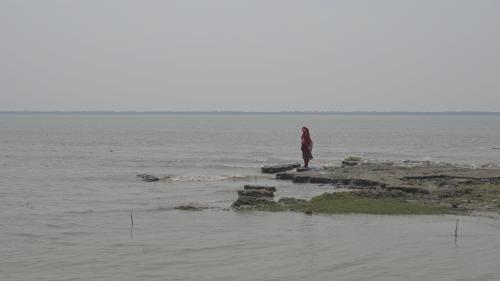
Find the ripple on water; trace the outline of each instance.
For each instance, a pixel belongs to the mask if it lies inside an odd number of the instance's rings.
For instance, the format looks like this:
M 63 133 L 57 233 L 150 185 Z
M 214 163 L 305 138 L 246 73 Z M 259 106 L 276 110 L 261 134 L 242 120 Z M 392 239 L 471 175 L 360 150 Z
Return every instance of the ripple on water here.
M 27 238 L 42 238 L 47 237 L 46 235 L 42 234 L 27 233 L 23 232 L 7 232 L 7 235 L 14 236 L 14 237 Z
M 68 236 L 80 236 L 84 235 L 86 236 L 92 234 L 92 232 L 82 231 L 65 231 L 60 233 L 63 235 Z

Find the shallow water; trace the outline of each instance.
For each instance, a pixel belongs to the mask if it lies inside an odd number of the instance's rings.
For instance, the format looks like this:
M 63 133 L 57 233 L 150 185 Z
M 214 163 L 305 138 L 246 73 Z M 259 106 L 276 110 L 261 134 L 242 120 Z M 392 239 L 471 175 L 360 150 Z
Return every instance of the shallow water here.
M 500 116 L 401 116 L 223 115 L 0 115 L 0 280 L 356 280 L 499 280 L 498 260 L 500 251 L 499 223 L 492 219 L 469 217 L 460 218 L 458 241 L 454 240 L 455 216 L 417 216 L 307 215 L 292 213 L 235 212 L 226 209 L 236 197 L 236 190 L 248 183 L 263 183 L 277 185 L 279 195 L 306 198 L 331 190 L 330 186 L 298 185 L 274 180 L 271 176 L 258 173 L 260 165 L 299 160 L 298 137 L 300 126 L 309 124 L 315 144 L 313 166 L 326 165 L 351 154 L 383 160 L 431 160 L 473 165 L 489 163 L 500 164 L 500 151 L 490 148 L 500 146 Z M 157 183 L 144 183 L 134 178 L 137 173 L 149 173 L 170 178 Z M 200 212 L 179 211 L 172 208 L 183 204 L 192 204 L 209 208 Z M 130 211 L 136 224 L 131 228 Z
M 459 235 L 456 245 L 453 236 L 456 218 L 445 216 L 368 216 L 354 215 L 310 216 L 292 213 L 240 213 L 229 211 L 209 210 L 200 212 L 151 210 L 134 212 L 135 227 L 131 231 L 126 211 L 75 213 L 48 217 L 32 216 L 29 229 L 21 222 L 10 221 L 1 236 L 9 242 L 2 245 L 2 280 L 252 280 L 416 280 L 498 280 L 499 224 L 490 220 L 474 218 L 460 218 Z

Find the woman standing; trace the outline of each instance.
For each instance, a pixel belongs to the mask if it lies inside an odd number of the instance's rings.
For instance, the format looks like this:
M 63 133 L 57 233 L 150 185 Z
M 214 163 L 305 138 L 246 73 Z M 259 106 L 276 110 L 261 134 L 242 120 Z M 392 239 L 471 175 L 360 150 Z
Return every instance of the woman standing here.
M 308 169 L 308 164 L 311 159 L 313 159 L 312 153 L 313 143 L 311 137 L 310 139 L 309 129 L 306 127 L 302 127 L 301 146 L 302 154 L 304 162 L 304 167 Z

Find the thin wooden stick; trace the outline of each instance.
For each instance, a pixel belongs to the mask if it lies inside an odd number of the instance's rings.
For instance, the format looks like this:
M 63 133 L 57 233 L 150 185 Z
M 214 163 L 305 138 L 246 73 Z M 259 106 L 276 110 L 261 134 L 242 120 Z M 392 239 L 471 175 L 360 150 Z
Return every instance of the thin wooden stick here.
M 134 227 L 134 223 L 133 219 L 132 210 L 130 213 L 131 223 L 132 229 Z

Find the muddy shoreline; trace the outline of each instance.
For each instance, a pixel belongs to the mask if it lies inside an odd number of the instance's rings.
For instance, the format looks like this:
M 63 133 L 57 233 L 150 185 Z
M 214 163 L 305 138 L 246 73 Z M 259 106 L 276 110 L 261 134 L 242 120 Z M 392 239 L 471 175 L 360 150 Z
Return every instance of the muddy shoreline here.
M 389 162 L 375 162 L 351 161 L 340 166 L 311 169 L 304 169 L 298 168 L 288 171 L 276 173 L 276 179 L 291 181 L 295 183 L 308 183 L 326 185 L 331 185 L 332 191 L 307 201 L 298 201 L 293 198 L 282 198 L 275 200 L 249 200 L 255 202 L 244 208 L 254 208 L 260 210 L 275 210 L 298 209 L 307 213 L 316 212 L 337 212 L 368 213 L 372 212 L 379 213 L 424 213 L 433 212 L 427 208 L 432 208 L 438 213 L 458 213 L 469 214 L 481 212 L 494 213 L 500 213 L 500 167 L 487 167 L 475 168 L 461 167 L 450 164 L 423 162 L 407 162 L 402 165 Z M 362 204 L 386 204 L 373 210 L 365 208 Z M 336 205 L 343 204 L 348 201 L 353 204 L 348 208 L 335 209 Z M 339 188 L 345 190 L 341 196 L 336 195 Z M 320 201 L 322 208 L 315 207 L 314 203 Z M 394 207 L 400 211 L 390 210 Z M 422 207 L 419 209 L 412 208 L 416 206 Z M 405 206 L 412 207 L 405 210 Z

